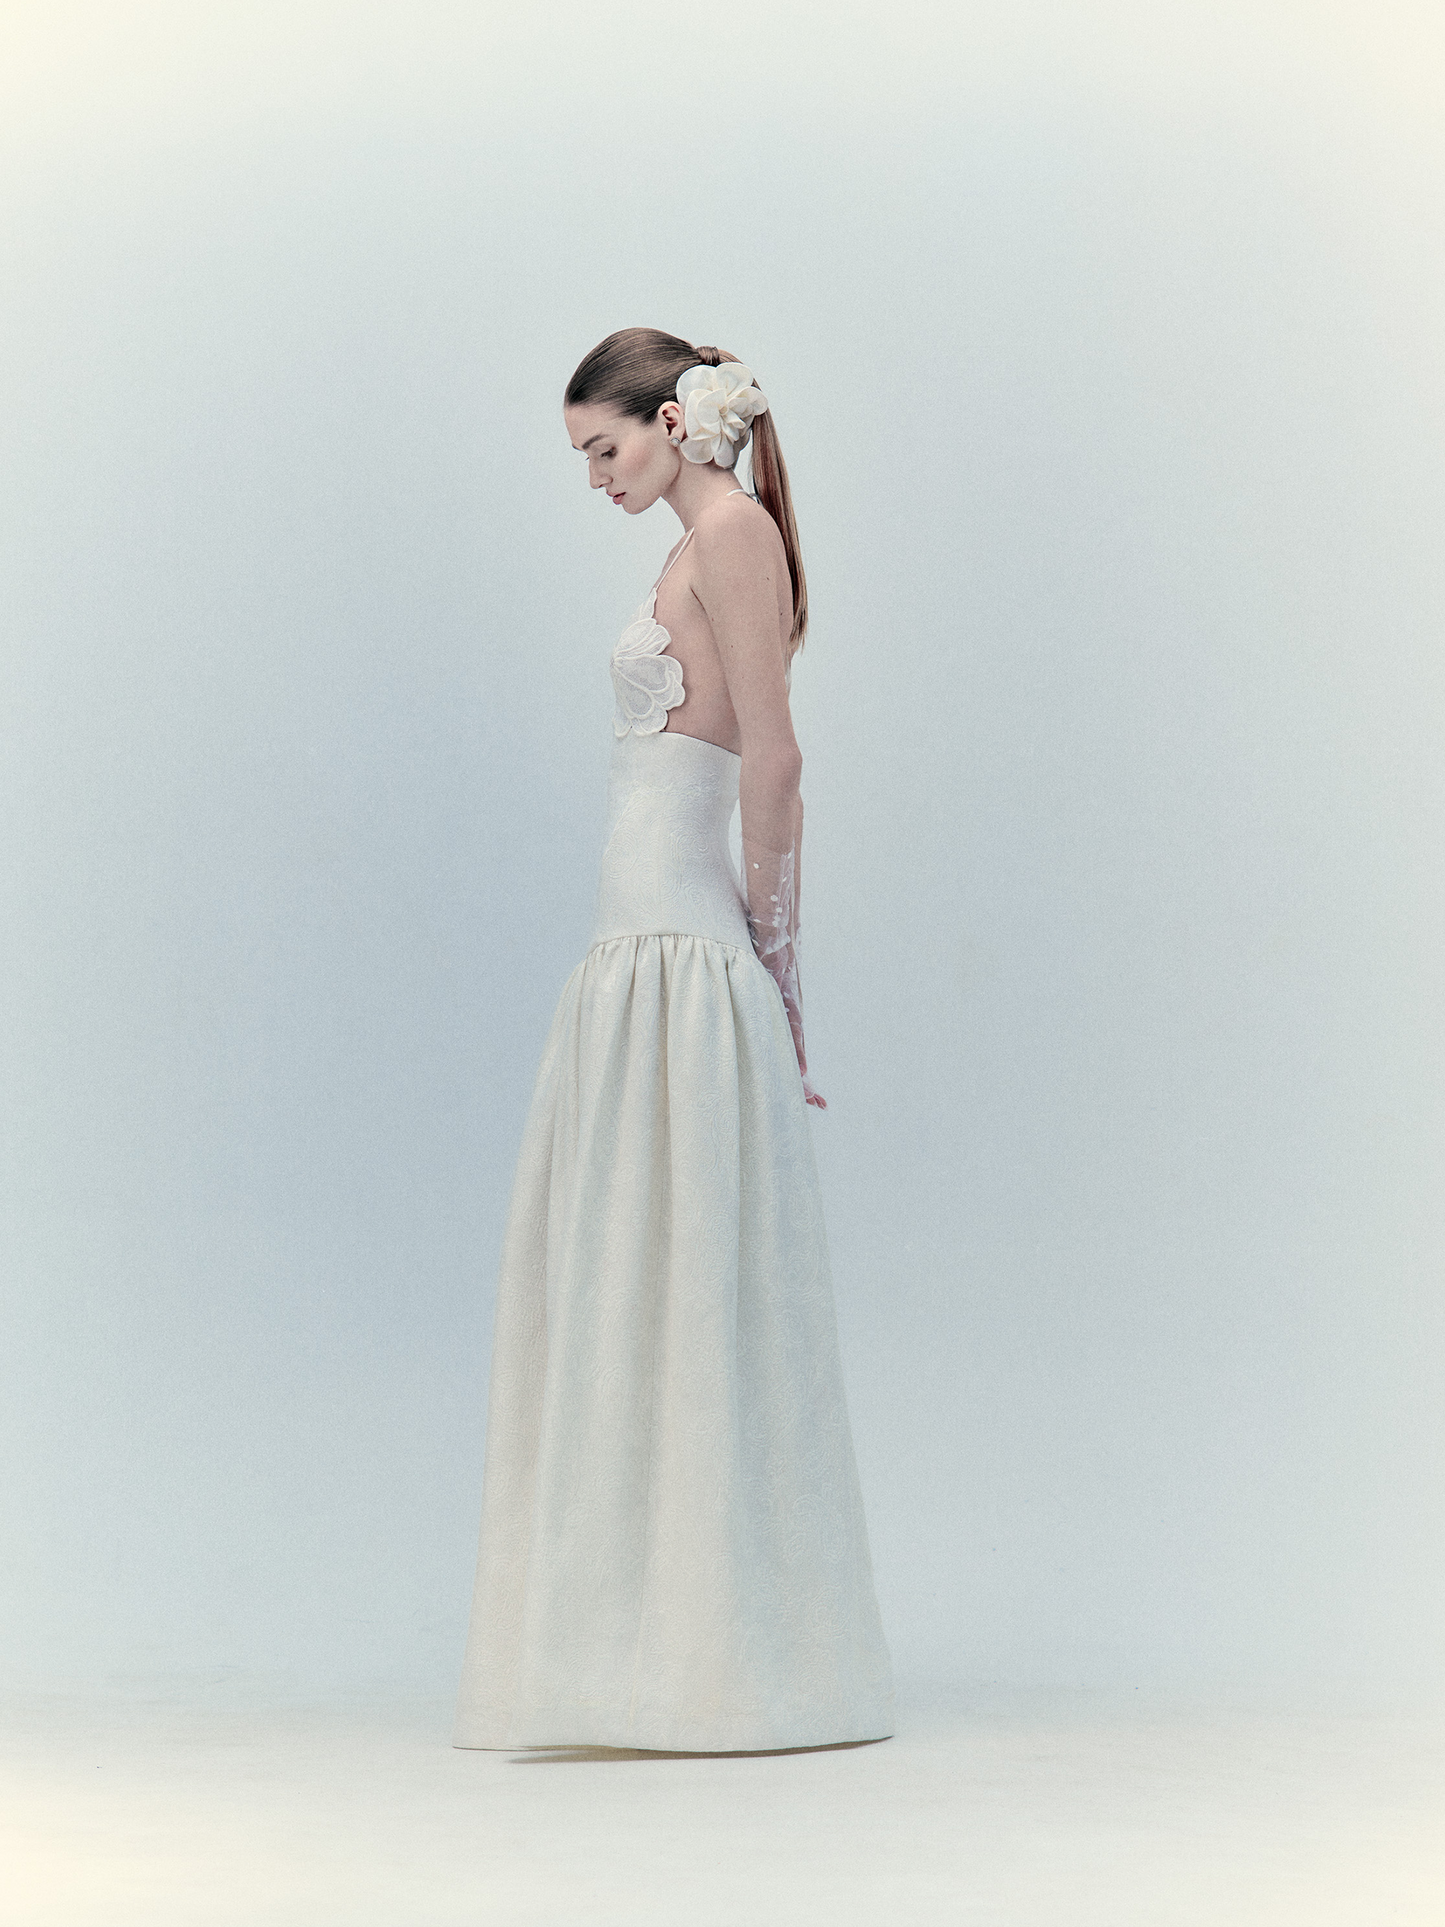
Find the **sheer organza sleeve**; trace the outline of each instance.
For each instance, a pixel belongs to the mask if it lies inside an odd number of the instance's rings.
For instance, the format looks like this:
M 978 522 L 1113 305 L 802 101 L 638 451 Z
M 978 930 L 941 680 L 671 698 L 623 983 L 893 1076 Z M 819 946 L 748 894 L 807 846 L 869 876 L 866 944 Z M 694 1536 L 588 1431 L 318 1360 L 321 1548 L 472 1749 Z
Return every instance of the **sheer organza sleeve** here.
M 807 1070 L 799 973 L 801 854 L 803 813 L 800 799 L 795 814 L 795 832 L 791 847 L 785 853 L 769 849 L 744 835 L 742 844 L 748 906 L 749 929 L 755 952 L 779 986 L 792 1035 L 807 1104 L 826 1109 L 826 1101 L 813 1087 Z

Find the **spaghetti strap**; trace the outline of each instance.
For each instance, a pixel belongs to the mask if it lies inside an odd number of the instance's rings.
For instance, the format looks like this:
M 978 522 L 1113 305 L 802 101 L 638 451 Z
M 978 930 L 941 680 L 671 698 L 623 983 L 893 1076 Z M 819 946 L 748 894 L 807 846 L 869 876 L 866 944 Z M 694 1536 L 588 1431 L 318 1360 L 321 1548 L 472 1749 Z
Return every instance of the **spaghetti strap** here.
M 673 556 L 657 579 L 650 594 L 655 595 L 666 575 L 684 551 L 695 530 L 688 529 L 682 542 Z

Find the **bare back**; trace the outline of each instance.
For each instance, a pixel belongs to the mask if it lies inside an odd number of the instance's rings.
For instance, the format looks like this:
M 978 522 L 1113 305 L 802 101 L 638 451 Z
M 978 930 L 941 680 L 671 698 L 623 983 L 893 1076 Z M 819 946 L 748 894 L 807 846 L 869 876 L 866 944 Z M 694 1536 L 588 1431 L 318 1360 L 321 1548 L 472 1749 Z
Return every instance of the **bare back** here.
M 656 595 L 655 618 L 671 637 L 664 653 L 678 661 L 683 673 L 684 701 L 668 712 L 665 729 L 700 738 L 735 754 L 742 754 L 742 736 L 729 679 L 711 620 L 697 594 L 693 545 L 685 535 L 676 552 L 676 566 L 667 568 Z M 724 517 L 748 517 L 765 525 L 764 542 L 770 551 L 778 621 L 779 658 L 786 672 L 792 617 L 791 585 L 782 541 L 771 515 L 744 493 L 737 493 L 708 508 L 693 531 Z

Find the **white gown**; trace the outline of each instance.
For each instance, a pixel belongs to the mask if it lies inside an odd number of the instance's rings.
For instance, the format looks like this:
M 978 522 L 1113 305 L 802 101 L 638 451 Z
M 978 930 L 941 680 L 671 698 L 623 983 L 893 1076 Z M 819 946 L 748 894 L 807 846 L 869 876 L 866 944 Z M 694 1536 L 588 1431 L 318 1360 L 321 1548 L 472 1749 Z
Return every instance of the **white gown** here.
M 798 1747 L 887 1736 L 892 1730 L 892 1677 L 878 1614 L 839 1362 L 831 1281 L 809 1118 L 781 994 L 754 953 L 728 839 L 741 759 L 712 743 L 664 728 L 682 693 L 682 672 L 653 616 L 656 586 L 612 658 L 619 709 L 593 942 L 563 989 L 538 1072 L 516 1173 L 498 1281 L 478 1567 L 455 1733 L 458 1747 L 497 1748 L 582 1744 L 703 1752 Z

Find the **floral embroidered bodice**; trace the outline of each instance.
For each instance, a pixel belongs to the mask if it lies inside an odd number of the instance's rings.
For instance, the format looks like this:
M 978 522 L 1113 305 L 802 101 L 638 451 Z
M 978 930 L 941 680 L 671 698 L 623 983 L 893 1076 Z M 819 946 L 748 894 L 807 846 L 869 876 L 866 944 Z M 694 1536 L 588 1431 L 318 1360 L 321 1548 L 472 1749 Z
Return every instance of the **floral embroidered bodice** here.
M 693 530 L 689 530 L 672 561 L 667 565 L 614 648 L 611 660 L 611 672 L 616 700 L 613 729 L 619 739 L 631 732 L 644 736 L 665 729 L 668 711 L 682 703 L 685 695 L 681 663 L 664 653 L 672 640 L 668 631 L 654 619 L 656 598 L 663 579 L 689 543 Z
M 655 601 L 662 582 L 688 545 L 694 531 L 690 529 L 614 648 L 610 666 L 616 701 L 613 727 L 616 736 L 654 734 L 667 728 L 667 712 L 683 703 L 685 693 L 681 663 L 666 653 L 672 639 L 668 630 L 655 620 Z M 792 660 L 785 667 L 785 683 L 790 689 Z M 749 493 L 741 488 L 730 493 Z

